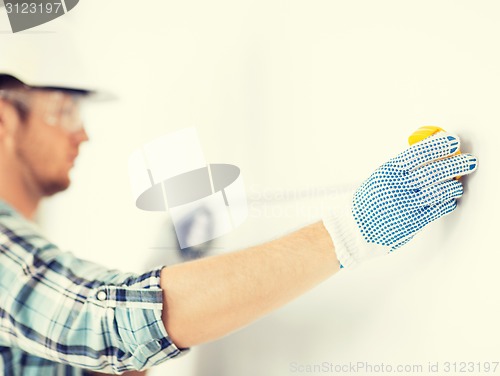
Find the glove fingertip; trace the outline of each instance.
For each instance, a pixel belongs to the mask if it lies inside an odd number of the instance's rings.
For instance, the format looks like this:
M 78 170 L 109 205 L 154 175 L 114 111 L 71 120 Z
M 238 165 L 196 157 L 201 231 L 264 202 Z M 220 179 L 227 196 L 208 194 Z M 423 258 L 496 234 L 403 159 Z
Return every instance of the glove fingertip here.
M 459 160 L 461 164 L 460 170 L 461 169 L 460 173 L 456 176 L 461 176 L 471 174 L 477 170 L 478 164 L 478 160 L 474 155 L 470 154 L 460 154 L 452 157 L 458 162 Z
M 442 139 L 446 140 L 447 145 L 449 149 L 447 155 L 452 155 L 458 151 L 459 151 L 460 145 L 460 139 L 458 135 L 453 133 L 443 132 L 442 132 L 435 135 L 436 139 Z
M 468 158 L 469 165 L 469 169 L 470 173 L 474 172 L 476 170 L 478 166 L 478 160 L 476 157 L 471 154 L 466 154 Z
M 453 199 L 445 206 L 444 215 L 446 215 L 454 211 L 457 207 L 458 203 L 456 199 Z

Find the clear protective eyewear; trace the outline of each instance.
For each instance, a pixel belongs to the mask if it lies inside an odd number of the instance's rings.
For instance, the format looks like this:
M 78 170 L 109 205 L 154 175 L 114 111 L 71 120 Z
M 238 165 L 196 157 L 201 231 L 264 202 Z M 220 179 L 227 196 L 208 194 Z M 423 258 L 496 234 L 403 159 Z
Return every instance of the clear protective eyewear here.
M 59 90 L 41 89 L 30 89 L 26 90 L 0 90 L 0 97 L 16 105 L 22 110 L 31 112 L 35 110 L 33 103 L 33 94 L 40 93 L 42 103 L 39 110 L 42 114 L 44 121 L 47 125 L 60 127 L 69 133 L 74 133 L 80 131 L 83 127 L 82 110 L 83 95 Z

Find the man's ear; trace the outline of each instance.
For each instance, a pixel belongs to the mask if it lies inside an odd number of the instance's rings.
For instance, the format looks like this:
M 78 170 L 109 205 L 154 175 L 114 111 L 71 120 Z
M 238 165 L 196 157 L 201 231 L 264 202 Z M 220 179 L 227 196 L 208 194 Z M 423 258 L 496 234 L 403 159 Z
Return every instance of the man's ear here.
M 5 110 L 6 104 L 4 100 L 0 98 L 0 137 L 4 133 L 6 125 L 6 121 Z
M 18 114 L 11 104 L 4 100 L 5 99 L 0 98 L 0 138 L 5 138 L 5 136 L 12 133 L 16 126 L 19 120 Z

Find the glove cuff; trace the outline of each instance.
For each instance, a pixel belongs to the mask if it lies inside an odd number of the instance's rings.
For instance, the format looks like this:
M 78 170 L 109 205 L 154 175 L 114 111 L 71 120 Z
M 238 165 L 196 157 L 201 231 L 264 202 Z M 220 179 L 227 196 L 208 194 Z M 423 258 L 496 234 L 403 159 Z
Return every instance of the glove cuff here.
M 323 223 L 332 239 L 337 257 L 343 267 L 354 267 L 366 260 L 375 257 L 387 254 L 391 248 L 388 247 L 366 242 L 361 233 L 358 226 L 355 221 L 351 211 L 352 205 L 352 194 L 346 194 L 335 198 L 332 204 L 332 214 L 323 218 Z

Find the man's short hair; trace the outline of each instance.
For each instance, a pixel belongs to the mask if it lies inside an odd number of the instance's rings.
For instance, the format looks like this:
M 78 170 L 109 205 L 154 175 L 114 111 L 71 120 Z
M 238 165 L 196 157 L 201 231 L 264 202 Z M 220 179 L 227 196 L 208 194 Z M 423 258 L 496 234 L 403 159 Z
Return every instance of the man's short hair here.
M 29 89 L 23 82 L 11 75 L 7 74 L 0 73 L 0 93 L 3 91 L 23 91 Z M 26 106 L 21 106 L 18 102 L 10 101 L 11 103 L 17 111 L 22 121 L 24 121 L 28 118 L 29 110 Z M 0 94 L 0 98 L 2 97 Z
M 0 90 L 13 90 L 26 88 L 26 86 L 23 82 L 11 75 L 7 74 L 0 73 Z

